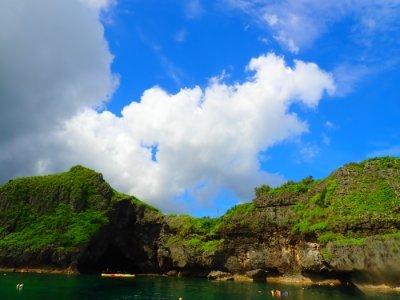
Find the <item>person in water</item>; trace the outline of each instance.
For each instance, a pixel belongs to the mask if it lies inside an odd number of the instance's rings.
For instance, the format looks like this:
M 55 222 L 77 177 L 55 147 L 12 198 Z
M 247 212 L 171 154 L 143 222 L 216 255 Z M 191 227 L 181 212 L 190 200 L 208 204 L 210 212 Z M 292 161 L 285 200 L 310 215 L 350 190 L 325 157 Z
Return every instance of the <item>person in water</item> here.
M 282 292 L 279 290 L 271 290 L 271 293 L 272 297 L 281 298 L 281 297 L 285 297 L 289 295 L 289 292 L 287 291 L 282 291 Z

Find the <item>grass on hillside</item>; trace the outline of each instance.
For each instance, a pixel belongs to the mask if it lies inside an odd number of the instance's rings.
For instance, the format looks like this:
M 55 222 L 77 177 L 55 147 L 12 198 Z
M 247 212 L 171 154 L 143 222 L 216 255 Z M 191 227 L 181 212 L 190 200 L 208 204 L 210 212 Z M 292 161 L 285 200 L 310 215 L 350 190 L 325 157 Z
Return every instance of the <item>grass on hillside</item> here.
M 127 199 L 154 217 L 164 217 L 172 232 L 168 241 L 169 245 L 184 245 L 199 253 L 207 253 L 219 250 L 227 238 L 226 233 L 237 230 L 255 232 L 261 230 L 259 217 L 255 218 L 255 214 L 258 210 L 252 202 L 235 206 L 218 218 L 196 218 L 186 215 L 171 215 L 165 216 L 157 209 L 133 197 L 119 193 L 111 188 L 103 179 L 101 174 L 77 165 L 67 173 L 38 177 L 32 177 L 13 180 L 0 188 L 0 249 L 24 249 L 28 251 L 40 251 L 51 247 L 60 251 L 66 251 L 84 244 L 108 221 L 107 215 L 112 203 Z M 397 220 L 398 224 L 386 232 L 396 234 L 400 218 L 400 200 L 398 196 L 400 189 L 400 158 L 381 158 L 368 160 L 359 164 L 349 164 L 336 171 L 323 180 L 314 181 L 310 176 L 299 182 L 288 182 L 274 189 L 264 185 L 255 189 L 256 197 L 302 196 L 305 200 L 297 202 L 293 207 L 295 215 L 291 220 L 293 234 L 314 233 L 322 244 L 331 241 L 355 243 L 361 243 L 364 238 L 351 231 L 343 232 L 343 226 L 351 227 L 361 223 L 371 221 L 376 223 Z
M 144 211 L 159 215 L 160 211 L 134 197 L 125 195 L 115 191 L 103 180 L 102 175 L 82 166 L 74 166 L 69 172 L 53 175 L 23 178 L 12 180 L 0 188 L 0 250 L 22 250 L 30 252 L 38 252 L 48 249 L 52 249 L 60 252 L 67 252 L 86 244 L 99 229 L 108 222 L 108 214 L 111 204 L 124 199 L 128 199 L 137 206 L 144 208 Z
M 293 223 L 292 234 L 314 233 L 322 244 L 332 240 L 339 243 L 363 243 L 363 237 L 358 235 L 352 228 L 368 222 L 379 224 L 389 222 L 394 228 L 387 228 L 387 232 L 397 232 L 400 225 L 400 159 L 391 157 L 369 159 L 359 164 L 351 163 L 337 170 L 325 179 L 314 181 L 312 177 L 308 177 L 299 182 L 290 181 L 277 188 L 272 188 L 267 185 L 263 185 L 255 189 L 256 197 L 261 199 L 265 198 L 274 199 L 293 197 L 295 198 L 299 195 L 305 195 L 293 207 L 296 216 L 290 221 Z
M 187 215 L 170 215 L 165 218 L 173 232 L 167 242 L 167 246 L 184 246 L 189 248 L 198 253 L 208 253 L 218 251 L 226 240 L 224 233 L 225 230 L 230 230 L 244 222 L 246 226 L 251 223 L 248 221 L 252 219 L 246 217 L 249 213 L 256 210 L 256 208 L 253 203 L 244 203 L 233 207 L 222 216 L 217 218 L 208 218 L 210 217 L 197 218 Z

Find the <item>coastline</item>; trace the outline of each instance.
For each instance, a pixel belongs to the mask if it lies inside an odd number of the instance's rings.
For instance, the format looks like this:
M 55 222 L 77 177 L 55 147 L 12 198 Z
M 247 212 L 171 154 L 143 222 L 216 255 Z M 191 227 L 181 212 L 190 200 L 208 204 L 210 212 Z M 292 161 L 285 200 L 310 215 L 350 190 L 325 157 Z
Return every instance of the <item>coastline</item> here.
M 335 279 L 313 280 L 309 278 L 299 275 L 288 276 L 282 275 L 284 276 L 275 276 L 267 277 L 265 281 L 267 283 L 285 284 L 292 285 L 305 285 L 309 286 L 313 285 L 326 286 L 338 286 L 343 284 L 339 280 Z M 234 275 L 234 281 L 243 282 L 254 282 L 254 280 L 246 276 L 242 275 Z
M 290 285 L 317 286 L 331 286 L 333 287 L 343 285 L 338 279 L 312 280 L 310 278 L 300 275 L 284 276 L 275 276 L 267 277 L 265 283 Z M 78 271 L 71 268 L 64 269 L 47 267 L 48 268 L 4 268 L 0 267 L 0 273 L 25 273 L 70 275 L 81 275 Z M 385 284 L 379 284 L 375 285 L 371 284 L 355 283 L 354 284 L 357 288 L 363 292 L 367 293 L 380 292 L 400 292 L 400 286 L 392 286 Z M 254 280 L 244 275 L 236 274 L 232 276 L 236 282 L 254 282 Z M 165 274 L 147 273 L 141 274 L 134 274 L 138 277 L 172 277 Z M 185 276 L 181 277 L 185 279 Z
M 303 285 L 310 285 L 329 286 L 339 286 L 343 284 L 337 279 L 332 279 L 314 280 L 310 279 L 310 278 L 299 275 L 295 275 L 297 276 L 285 276 L 267 277 L 267 282 L 270 283 L 290 284 Z
M 375 285 L 367 284 L 355 284 L 357 288 L 366 293 L 383 292 L 396 292 L 400 293 L 400 286 L 391 286 L 384 284 Z
M 0 267 L 0 272 L 3 273 L 27 273 L 48 274 L 53 274 L 74 275 L 79 275 L 80 273 L 76 270 L 69 268 L 64 269 L 47 267 L 49 268 L 4 268 Z

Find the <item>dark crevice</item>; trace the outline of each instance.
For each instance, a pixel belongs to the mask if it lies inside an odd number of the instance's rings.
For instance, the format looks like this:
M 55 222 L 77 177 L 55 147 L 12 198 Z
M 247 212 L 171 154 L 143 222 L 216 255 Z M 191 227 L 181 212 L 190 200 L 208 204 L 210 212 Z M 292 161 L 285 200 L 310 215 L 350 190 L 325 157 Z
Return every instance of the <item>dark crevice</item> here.
M 102 228 L 90 241 L 78 259 L 77 265 L 77 269 L 80 273 L 87 274 L 112 273 L 159 273 L 159 268 L 157 258 L 157 251 L 158 249 L 157 240 L 160 235 L 161 227 L 160 223 L 152 223 L 146 224 L 143 220 L 145 217 L 143 207 L 136 206 L 132 204 L 130 199 L 122 200 L 115 204 L 109 214 L 109 223 Z
M 89 262 L 87 261 L 81 263 L 77 265 L 78 271 L 82 274 L 88 274 L 111 273 L 139 273 L 140 270 L 133 260 L 127 258 L 119 248 L 114 245 L 110 244 L 103 253 L 97 260 Z

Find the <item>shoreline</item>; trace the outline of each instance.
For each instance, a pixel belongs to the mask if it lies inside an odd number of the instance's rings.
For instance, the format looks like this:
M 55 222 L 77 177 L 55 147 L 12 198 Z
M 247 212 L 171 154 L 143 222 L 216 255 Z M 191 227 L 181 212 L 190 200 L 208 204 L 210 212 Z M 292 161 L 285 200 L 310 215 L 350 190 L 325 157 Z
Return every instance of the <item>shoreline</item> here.
M 396 292 L 400 293 L 400 286 L 391 286 L 384 284 L 375 285 L 369 284 L 355 284 L 357 288 L 366 293 L 381 292 Z
M 257 281 L 273 284 L 295 285 L 314 286 L 328 286 L 337 287 L 343 285 L 338 279 L 313 280 L 307 277 L 299 275 L 288 276 L 282 275 L 284 276 L 275 276 L 267 277 L 265 281 Z M 49 268 L 0 268 L 0 273 L 28 273 L 43 274 L 66 275 L 81 275 L 78 271 L 71 268 L 64 269 L 47 267 Z M 377 292 L 400 292 L 400 286 L 392 286 L 385 284 L 381 284 L 353 283 L 355 287 L 366 293 Z M 254 280 L 244 275 L 234 274 L 233 277 L 235 282 L 255 282 Z M 134 274 L 138 277 L 172 277 L 165 274 L 149 273 L 139 274 Z M 183 276 L 179 278 L 186 278 Z
M 76 270 L 70 268 L 64 269 L 54 268 L 48 267 L 50 268 L 1 268 L 0 266 L 0 272 L 3 273 L 26 273 L 47 274 L 52 274 L 73 275 L 80 275 L 80 273 Z

